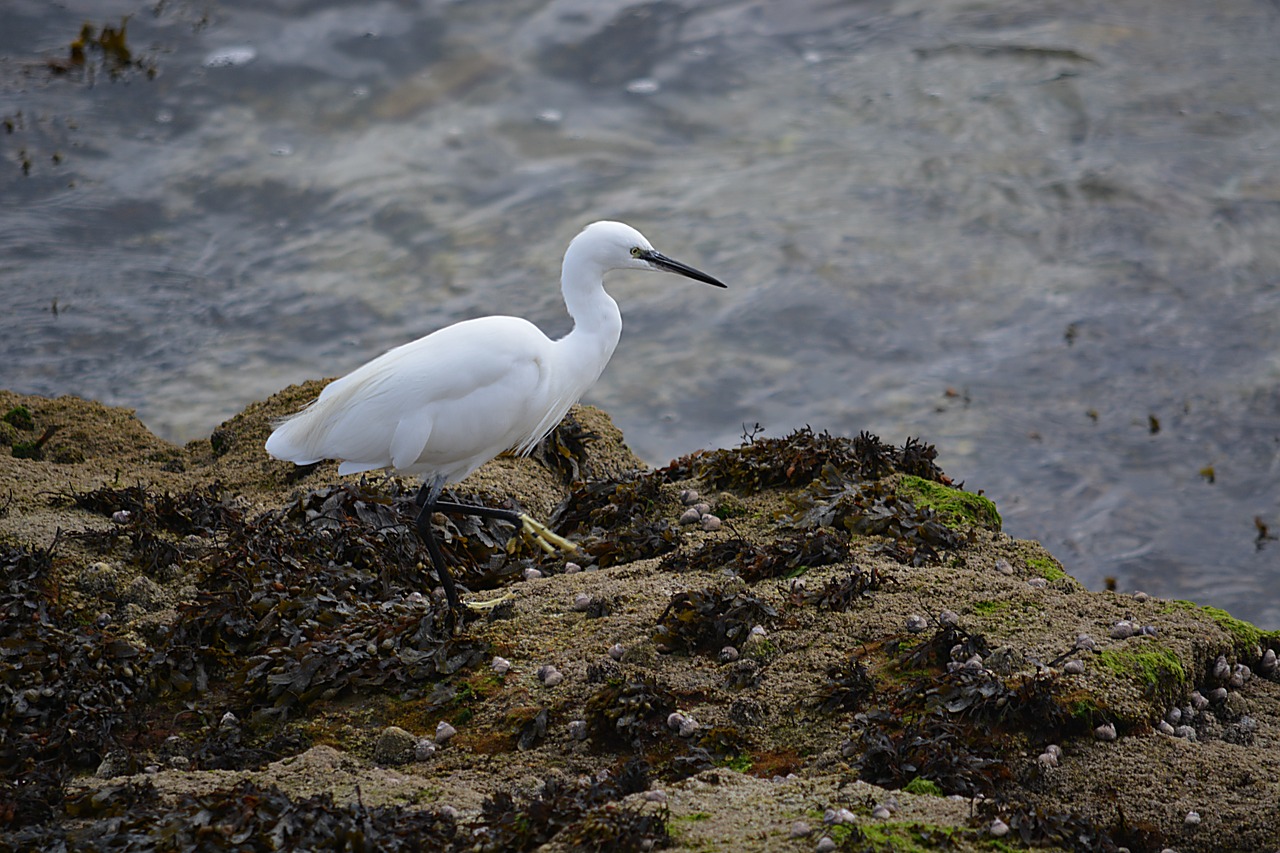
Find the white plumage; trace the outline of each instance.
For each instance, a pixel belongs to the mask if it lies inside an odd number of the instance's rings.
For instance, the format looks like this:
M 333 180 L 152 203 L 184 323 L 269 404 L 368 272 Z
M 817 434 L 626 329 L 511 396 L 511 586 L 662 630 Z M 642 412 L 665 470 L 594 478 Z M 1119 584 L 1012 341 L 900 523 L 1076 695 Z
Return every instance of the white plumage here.
M 568 246 L 562 268 L 561 291 L 575 327 L 564 338 L 553 341 L 523 318 L 492 316 L 460 322 L 390 351 L 328 385 L 312 404 L 279 424 L 266 443 L 266 451 L 275 458 L 305 465 L 331 458 L 340 461 L 340 475 L 389 468 L 433 481 L 457 482 L 506 449 L 527 452 L 558 423 L 568 410 L 596 381 L 614 351 L 621 332 L 621 316 L 616 302 L 603 290 L 603 274 L 612 269 L 667 270 L 723 288 L 718 280 L 658 253 L 641 233 L 620 222 L 596 222 L 586 227 Z

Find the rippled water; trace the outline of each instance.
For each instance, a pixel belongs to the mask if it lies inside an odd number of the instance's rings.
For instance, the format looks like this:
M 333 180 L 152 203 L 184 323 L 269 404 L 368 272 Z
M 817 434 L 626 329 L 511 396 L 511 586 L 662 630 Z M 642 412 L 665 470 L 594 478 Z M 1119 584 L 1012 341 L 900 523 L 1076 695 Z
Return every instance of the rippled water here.
M 555 335 L 569 326 L 554 286 L 562 248 L 585 221 L 619 217 L 641 228 L 659 248 L 731 283 L 728 293 L 656 276 L 614 274 L 626 327 L 617 355 L 589 399 L 612 412 L 635 449 L 655 463 L 702 446 L 733 445 L 752 422 L 777 435 L 804 424 L 850 434 L 868 428 L 897 443 L 914 434 L 938 444 L 944 469 L 996 499 L 1011 534 L 1042 539 L 1082 581 L 1215 604 L 1270 628 L 1280 626 L 1280 542 L 1257 544 L 1256 518 L 1280 534 L 1280 14 L 1270 2 L 656 2 L 622 6 L 597 2 L 157 2 L 9 0 L 0 12 L 0 294 L 0 386 L 43 394 L 72 393 L 134 408 L 156 432 L 178 441 L 206 435 L 224 418 L 295 380 L 341 373 L 388 347 L 457 319 L 495 311 L 527 315 Z M 86 20 L 99 32 L 126 17 L 133 64 L 117 70 L 91 46 L 84 66 L 53 73 Z

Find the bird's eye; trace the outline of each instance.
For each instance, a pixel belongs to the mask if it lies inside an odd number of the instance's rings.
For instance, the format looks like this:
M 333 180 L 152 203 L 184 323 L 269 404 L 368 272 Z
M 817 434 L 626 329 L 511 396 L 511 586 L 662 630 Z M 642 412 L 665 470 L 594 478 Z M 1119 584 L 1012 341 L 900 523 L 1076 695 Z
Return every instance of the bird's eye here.
M 637 258 L 641 257 L 642 251 L 640 247 L 632 247 L 630 251 L 631 256 Z

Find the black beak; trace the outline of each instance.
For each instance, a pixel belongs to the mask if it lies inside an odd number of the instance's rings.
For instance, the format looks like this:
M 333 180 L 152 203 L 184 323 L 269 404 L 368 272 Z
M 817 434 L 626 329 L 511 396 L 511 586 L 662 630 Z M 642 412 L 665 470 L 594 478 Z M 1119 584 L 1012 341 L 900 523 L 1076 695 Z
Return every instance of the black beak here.
M 725 288 L 728 286 L 715 278 L 692 267 L 668 257 L 655 250 L 643 250 L 639 256 L 657 269 L 671 272 L 721 288 Z

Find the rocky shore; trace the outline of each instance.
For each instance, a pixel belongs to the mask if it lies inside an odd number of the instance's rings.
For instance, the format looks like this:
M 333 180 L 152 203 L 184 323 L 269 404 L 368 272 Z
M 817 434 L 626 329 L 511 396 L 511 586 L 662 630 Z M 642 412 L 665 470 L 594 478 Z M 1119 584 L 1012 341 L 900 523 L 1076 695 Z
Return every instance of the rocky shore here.
M 929 444 L 801 431 L 785 437 L 750 436 L 739 448 L 698 452 L 655 470 L 640 464 L 602 411 L 580 407 L 527 459 L 496 459 L 456 490 L 458 495 L 498 504 L 511 498 L 580 545 L 574 554 L 542 554 L 500 523 L 436 517 L 451 560 L 472 601 L 498 602 L 452 629 L 410 522 L 414 484 L 383 477 L 339 478 L 332 463 L 299 471 L 262 453 L 270 419 L 293 411 L 322 387 L 310 382 L 253 405 L 203 439 L 178 448 L 150 434 L 130 412 L 75 398 L 0 397 L 0 850 L 934 850 L 1078 850 L 1277 851 L 1280 840 L 1280 635 L 1189 602 L 1083 589 L 1041 545 L 1002 534 L 997 506 L 948 479 Z

